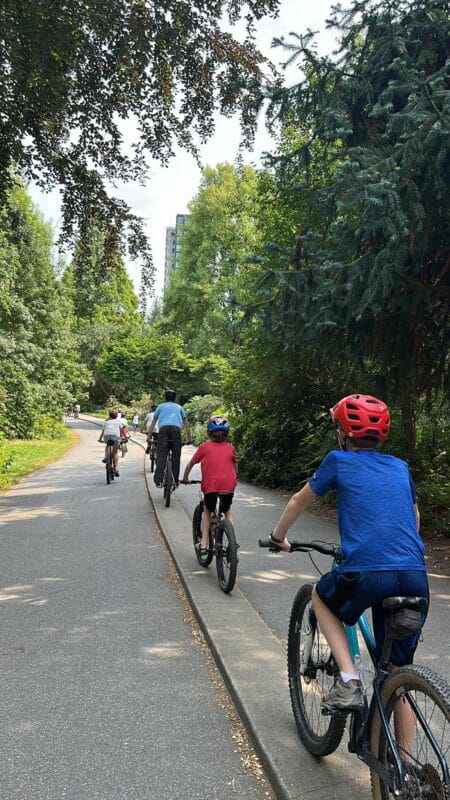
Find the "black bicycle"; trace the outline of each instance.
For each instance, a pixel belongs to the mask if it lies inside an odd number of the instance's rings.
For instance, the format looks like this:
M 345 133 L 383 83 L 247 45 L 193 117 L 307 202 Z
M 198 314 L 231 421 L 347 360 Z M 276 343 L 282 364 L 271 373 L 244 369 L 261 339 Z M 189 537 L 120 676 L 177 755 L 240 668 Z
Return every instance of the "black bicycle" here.
M 150 470 L 152 474 L 156 463 L 157 453 L 157 446 L 156 441 L 153 437 L 148 443 L 148 452 L 150 463 Z
M 324 756 L 334 752 L 342 740 L 348 715 L 350 715 L 348 748 L 370 767 L 373 800 L 388 800 L 393 797 L 403 800 L 450 800 L 450 781 L 447 760 L 450 747 L 450 687 L 442 677 L 430 668 L 414 664 L 388 669 L 392 641 L 405 638 L 422 627 L 422 612 L 427 608 L 427 599 L 418 597 L 390 597 L 382 602 L 387 611 L 386 634 L 381 658 L 377 661 L 373 634 L 366 615 L 361 616 L 356 626 L 345 626 L 351 654 L 360 675 L 364 691 L 364 709 L 349 711 L 323 707 L 322 699 L 332 686 L 339 672 L 328 644 L 319 627 L 311 602 L 312 584 L 306 584 L 299 589 L 292 605 L 288 636 L 288 672 L 291 703 L 299 735 L 306 749 L 315 756 Z M 318 552 L 332 557 L 335 566 L 341 562 L 340 546 L 325 542 L 291 542 L 290 552 Z M 371 686 L 365 685 L 357 632 L 358 627 L 375 671 Z M 280 551 L 270 540 L 259 540 L 260 546 Z M 373 695 L 369 701 L 368 692 L 371 687 Z
M 205 568 L 209 566 L 215 555 L 216 561 L 216 568 L 219 585 L 223 592 L 230 593 L 234 587 L 237 575 L 238 557 L 238 548 L 234 528 L 231 522 L 226 519 L 221 509 L 221 497 L 219 493 L 216 510 L 211 514 L 206 553 L 202 553 L 201 546 L 202 535 L 201 530 L 201 523 L 204 506 L 203 496 L 200 492 L 200 498 L 193 515 L 193 537 L 194 551 L 199 564 Z M 202 481 L 180 481 L 186 484 L 198 484 Z
M 107 440 L 106 445 L 106 461 L 105 465 L 106 471 L 106 481 L 108 485 L 114 480 L 115 475 L 114 460 L 114 456 L 115 444 L 114 440 Z
M 167 442 L 167 451 L 162 484 L 166 508 L 170 506 L 171 496 L 176 487 L 172 466 L 172 449 L 173 445 L 172 440 L 168 439 Z

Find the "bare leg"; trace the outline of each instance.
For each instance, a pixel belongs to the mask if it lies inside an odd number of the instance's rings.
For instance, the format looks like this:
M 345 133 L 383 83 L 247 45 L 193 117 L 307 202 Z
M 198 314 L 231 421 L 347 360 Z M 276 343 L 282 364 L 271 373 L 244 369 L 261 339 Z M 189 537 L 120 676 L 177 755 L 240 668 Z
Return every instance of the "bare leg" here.
M 401 759 L 409 760 L 404 757 L 411 754 L 412 750 L 416 725 L 416 718 L 406 698 L 400 697 L 394 707 L 394 725 L 395 737 L 400 753 Z
M 208 544 L 208 540 L 210 521 L 211 515 L 209 511 L 204 507 L 203 511 L 201 527 L 202 533 L 201 548 L 207 548 Z
M 350 653 L 348 642 L 343 624 L 329 609 L 323 602 L 318 595 L 314 586 L 312 594 L 312 602 L 313 606 L 319 626 L 329 645 L 335 659 L 341 672 L 352 674 L 356 672 Z
M 114 468 L 115 472 L 118 472 L 118 445 L 115 445 L 114 447 L 113 454 L 113 458 Z
M 231 509 L 226 512 L 225 513 L 225 517 L 233 526 L 234 524 L 234 517 L 232 512 Z

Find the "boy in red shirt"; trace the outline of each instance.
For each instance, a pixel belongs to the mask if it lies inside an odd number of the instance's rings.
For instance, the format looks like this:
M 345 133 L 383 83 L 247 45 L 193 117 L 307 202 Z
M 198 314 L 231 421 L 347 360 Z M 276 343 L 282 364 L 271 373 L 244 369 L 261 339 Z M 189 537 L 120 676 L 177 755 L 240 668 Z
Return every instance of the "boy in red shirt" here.
M 188 476 L 194 464 L 200 463 L 202 473 L 201 488 L 204 495 L 204 509 L 202 519 L 202 539 L 200 547 L 200 555 L 207 555 L 208 535 L 211 515 L 215 510 L 217 502 L 217 497 L 220 493 L 220 509 L 228 520 L 233 524 L 233 514 L 230 510 L 237 481 L 237 458 L 234 446 L 226 441 L 230 428 L 227 418 L 223 416 L 213 416 L 208 420 L 207 430 L 210 441 L 202 444 L 186 466 L 184 472 L 183 481 L 188 483 Z

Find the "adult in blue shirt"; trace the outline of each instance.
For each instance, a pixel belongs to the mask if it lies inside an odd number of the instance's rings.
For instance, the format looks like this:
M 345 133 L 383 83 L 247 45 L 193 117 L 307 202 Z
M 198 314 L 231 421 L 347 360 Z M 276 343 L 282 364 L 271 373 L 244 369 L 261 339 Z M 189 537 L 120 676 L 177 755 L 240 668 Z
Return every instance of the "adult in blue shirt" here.
M 420 518 L 414 484 L 407 463 L 393 456 L 377 452 L 376 446 L 387 437 L 390 427 L 389 411 L 385 403 L 371 396 L 356 394 L 344 398 L 329 411 L 336 426 L 340 450 L 333 450 L 325 458 L 304 487 L 291 498 L 271 535 L 271 541 L 284 550 L 291 549 L 285 534 L 297 517 L 316 496 L 321 497 L 330 489 L 336 489 L 337 495 L 339 528 L 343 560 L 338 568 L 322 576 L 314 588 L 312 596 L 313 608 L 320 627 L 331 649 L 340 670 L 340 679 L 323 699 L 323 704 L 350 710 L 364 705 L 360 681 L 352 661 L 343 624 L 353 625 L 367 608 L 371 607 L 377 654 L 380 658 L 384 639 L 384 621 L 387 613 L 382 607 L 382 600 L 391 596 L 429 596 L 424 557 L 424 547 L 418 531 Z M 390 656 L 391 664 L 400 666 L 412 663 L 419 636 L 416 632 L 402 641 L 394 640 Z M 399 710 L 401 729 L 405 738 L 405 749 L 411 732 L 407 706 Z
M 172 470 L 175 482 L 178 487 L 179 478 L 181 447 L 181 428 L 185 426 L 188 442 L 191 443 L 191 432 L 186 413 L 180 404 L 175 402 L 176 392 L 168 389 L 165 393 L 165 402 L 157 406 L 148 431 L 148 439 L 152 435 L 154 427 L 158 424 L 157 457 L 154 479 L 156 486 L 161 486 L 163 478 L 167 449 L 167 442 L 172 441 Z

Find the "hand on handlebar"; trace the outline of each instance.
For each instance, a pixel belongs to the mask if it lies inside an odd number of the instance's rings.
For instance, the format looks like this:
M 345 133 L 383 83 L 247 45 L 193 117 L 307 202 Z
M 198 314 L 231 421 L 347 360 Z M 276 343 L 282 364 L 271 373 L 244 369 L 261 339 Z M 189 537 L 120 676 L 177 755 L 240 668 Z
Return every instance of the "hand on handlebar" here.
M 259 546 L 262 547 L 268 548 L 270 552 L 278 553 L 282 551 L 291 552 L 291 545 L 287 538 L 285 538 L 277 543 L 272 537 L 271 533 L 267 540 L 259 540 Z

